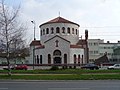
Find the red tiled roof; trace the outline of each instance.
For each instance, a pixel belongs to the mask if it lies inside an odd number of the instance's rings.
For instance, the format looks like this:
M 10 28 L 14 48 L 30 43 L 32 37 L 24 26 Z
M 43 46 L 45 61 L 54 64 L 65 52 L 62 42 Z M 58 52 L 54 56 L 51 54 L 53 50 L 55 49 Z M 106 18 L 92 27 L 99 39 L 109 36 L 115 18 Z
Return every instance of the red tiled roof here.
M 58 35 L 55 35 L 55 36 L 51 38 L 44 42 L 45 43 L 51 40 L 56 37 L 58 37 L 70 43 L 70 41 L 69 41 L 66 39 L 65 39 L 62 37 Z
M 80 45 L 70 45 L 70 48 L 84 48 Z
M 69 23 L 74 24 L 79 26 L 79 24 L 72 22 L 61 17 L 57 17 L 57 18 L 51 20 L 47 22 L 40 25 L 40 27 L 43 25 L 47 24 L 56 23 Z
M 30 44 L 30 46 L 36 46 L 41 45 L 40 40 L 33 40 Z
M 41 45 L 35 49 L 42 49 L 46 47 L 44 45 Z

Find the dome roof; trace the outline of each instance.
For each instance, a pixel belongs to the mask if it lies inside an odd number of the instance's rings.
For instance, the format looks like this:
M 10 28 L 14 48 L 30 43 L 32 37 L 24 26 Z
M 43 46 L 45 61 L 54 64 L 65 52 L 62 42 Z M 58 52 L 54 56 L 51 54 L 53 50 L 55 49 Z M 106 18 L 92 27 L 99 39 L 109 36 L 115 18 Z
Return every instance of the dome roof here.
M 74 24 L 78 26 L 79 26 L 79 24 L 72 22 L 61 17 L 57 17 L 57 18 L 51 20 L 47 22 L 40 25 L 40 27 L 43 25 L 47 24 L 56 23 L 69 23 Z

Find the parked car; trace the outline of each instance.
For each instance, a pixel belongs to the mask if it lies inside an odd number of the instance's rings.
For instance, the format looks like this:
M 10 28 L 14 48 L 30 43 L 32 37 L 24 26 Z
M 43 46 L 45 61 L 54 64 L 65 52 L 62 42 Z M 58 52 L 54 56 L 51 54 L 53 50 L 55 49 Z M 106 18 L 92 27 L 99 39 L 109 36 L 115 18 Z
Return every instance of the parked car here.
M 18 65 L 14 68 L 17 70 L 27 70 L 28 68 L 28 66 L 26 65 L 21 64 L 23 65 Z
M 12 64 L 14 65 L 10 65 L 10 69 L 12 70 L 16 68 L 14 67 L 18 66 L 16 65 Z M 8 66 L 3 66 L 3 70 L 8 70 Z
M 113 66 L 109 66 L 108 69 L 120 69 L 120 64 L 114 64 Z
M 83 66 L 81 66 L 81 69 L 88 69 L 92 70 L 96 69 L 96 70 L 100 68 L 96 65 L 91 63 L 90 63 L 88 64 L 87 64 Z

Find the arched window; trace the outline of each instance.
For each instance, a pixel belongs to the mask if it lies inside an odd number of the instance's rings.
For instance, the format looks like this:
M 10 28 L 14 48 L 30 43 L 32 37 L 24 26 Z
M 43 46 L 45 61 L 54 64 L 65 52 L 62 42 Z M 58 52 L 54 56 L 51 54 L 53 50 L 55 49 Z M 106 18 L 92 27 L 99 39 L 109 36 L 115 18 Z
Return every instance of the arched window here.
M 49 28 L 46 28 L 46 34 L 49 34 Z
M 65 33 L 65 27 L 62 27 L 62 33 Z
M 80 55 L 78 55 L 78 64 L 80 64 Z
M 77 33 L 78 30 L 76 28 L 76 36 L 78 32 Z
M 39 56 L 37 54 L 37 64 L 39 64 Z
M 51 56 L 52 55 L 48 54 L 48 64 L 51 64 Z
M 74 34 L 74 28 L 72 28 L 72 34 Z
M 83 61 L 83 54 L 82 56 L 82 61 L 81 59 L 83 65 L 84 62 Z
M 67 31 L 67 33 L 70 34 L 70 28 L 68 26 Z
M 40 55 L 40 64 L 42 64 L 42 55 Z
M 61 56 L 61 51 L 59 50 L 55 50 L 53 53 L 54 56 L 58 55 Z
M 43 29 L 43 35 L 45 35 L 45 29 Z
M 56 29 L 56 33 L 60 33 L 60 28 L 58 26 Z
M 51 34 L 55 33 L 54 32 L 54 28 L 52 26 L 51 28 Z
M 67 54 L 64 54 L 64 64 L 67 64 Z
M 76 54 L 74 54 L 74 64 L 76 64 Z

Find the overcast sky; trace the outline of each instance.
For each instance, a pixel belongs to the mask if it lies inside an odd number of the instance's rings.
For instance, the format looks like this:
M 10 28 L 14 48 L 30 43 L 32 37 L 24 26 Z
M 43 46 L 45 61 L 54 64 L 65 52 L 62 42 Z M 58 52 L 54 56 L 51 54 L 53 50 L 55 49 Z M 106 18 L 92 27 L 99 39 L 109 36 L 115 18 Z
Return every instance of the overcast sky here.
M 84 39 L 84 35 L 85 29 L 88 29 L 89 33 L 89 39 L 104 39 L 104 41 L 117 42 L 119 39 L 120 41 L 120 0 L 6 0 L 7 5 L 10 6 L 18 6 L 20 3 L 21 7 L 21 11 L 20 11 L 22 19 L 20 20 L 22 20 L 28 24 L 28 33 L 27 38 L 30 40 L 34 39 L 33 38 L 33 25 L 31 22 L 31 20 L 35 20 L 36 24 L 36 38 L 39 39 L 40 39 L 39 34 L 39 25 L 50 20 L 55 18 L 59 16 L 59 12 L 60 12 L 60 16 L 64 18 L 79 24 L 80 25 L 79 32 L 80 30 L 80 35 L 81 37 L 81 34 Z

